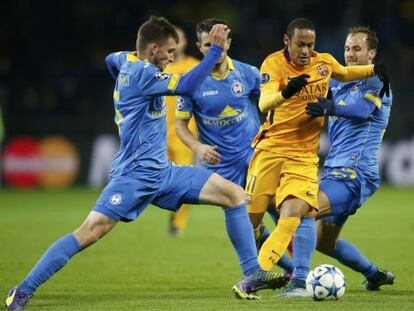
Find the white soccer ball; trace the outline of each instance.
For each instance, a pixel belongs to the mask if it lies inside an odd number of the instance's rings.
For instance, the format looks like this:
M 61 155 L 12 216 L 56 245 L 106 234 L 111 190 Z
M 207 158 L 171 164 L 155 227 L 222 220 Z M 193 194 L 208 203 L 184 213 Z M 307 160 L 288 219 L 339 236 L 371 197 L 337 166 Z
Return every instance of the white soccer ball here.
M 327 264 L 323 264 L 318 266 L 308 273 L 306 284 L 307 291 L 309 296 L 313 298 L 314 300 L 319 301 L 329 298 L 339 299 L 345 294 L 346 283 L 344 275 L 338 268 L 332 265 Z

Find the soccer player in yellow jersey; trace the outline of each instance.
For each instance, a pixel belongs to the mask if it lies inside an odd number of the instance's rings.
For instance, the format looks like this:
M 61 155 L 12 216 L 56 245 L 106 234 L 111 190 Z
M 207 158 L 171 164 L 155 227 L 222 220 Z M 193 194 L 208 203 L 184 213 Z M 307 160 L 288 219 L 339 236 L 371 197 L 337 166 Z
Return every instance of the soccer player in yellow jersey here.
M 282 297 L 295 297 L 289 293 L 305 286 L 305 281 L 310 259 L 315 247 L 315 227 L 313 218 L 318 208 L 317 194 L 318 190 L 318 153 L 320 134 L 325 119 L 309 117 L 305 112 L 306 103 L 327 95 L 331 76 L 340 81 L 353 81 L 378 74 L 384 84 L 384 88 L 389 87 L 384 66 L 380 65 L 350 66 L 344 68 L 331 54 L 314 52 L 316 34 L 312 22 L 299 17 L 290 23 L 284 36 L 285 48 L 268 56 L 263 63 L 261 69 L 261 94 L 259 105 L 261 111 L 267 113 L 267 118 L 253 142 L 255 149 L 249 168 L 246 186 L 246 192 L 250 217 L 254 228 L 257 232 L 265 210 L 270 205 L 274 203 L 280 214 L 280 219 L 276 228 L 262 246 L 259 253 L 259 263 L 263 269 L 269 271 L 284 253 L 301 222 L 307 223 L 298 242 L 293 244 L 294 264 L 295 270 L 290 284 Z
M 165 100 L 167 107 L 167 139 L 168 155 L 170 160 L 177 164 L 184 165 L 192 165 L 194 160 L 194 154 L 177 136 L 175 128 L 176 119 L 175 115 L 177 99 L 177 96 L 165 96 Z M 200 62 L 194 57 L 186 55 L 185 50 L 187 43 L 187 39 L 183 30 L 179 27 L 175 27 L 179 37 L 179 43 L 176 50 L 175 57 L 175 61 L 167 66 L 165 70 L 166 73 L 184 74 L 192 69 L 192 68 Z M 176 235 L 184 230 L 187 226 L 188 218 L 189 205 L 185 204 L 175 213 L 171 213 L 169 224 L 169 233 L 172 235 Z M 189 129 L 195 136 L 197 132 L 197 128 L 193 117 L 189 123 Z

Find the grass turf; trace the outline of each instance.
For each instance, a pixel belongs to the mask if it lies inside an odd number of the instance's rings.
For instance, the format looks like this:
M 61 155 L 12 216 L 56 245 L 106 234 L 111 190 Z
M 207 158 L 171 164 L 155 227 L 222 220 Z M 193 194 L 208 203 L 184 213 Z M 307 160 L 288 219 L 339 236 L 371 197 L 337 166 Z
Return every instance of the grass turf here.
M 341 268 L 347 279 L 347 289 L 344 297 L 338 301 L 315 302 L 310 299 L 283 300 L 271 298 L 279 291 L 263 291 L 264 301 L 243 301 L 235 299 L 230 291 L 231 286 L 241 278 L 236 256 L 226 235 L 222 212 L 218 207 L 196 206 L 191 210 L 189 226 L 184 235 L 174 238 L 167 235 L 168 212 L 150 206 L 136 222 L 116 226 L 112 232 L 92 247 L 74 257 L 68 265 L 37 291 L 26 310 L 262 310 L 308 310 L 312 308 L 323 310 L 414 310 L 414 249 L 414 211 L 412 207 L 414 193 L 413 189 L 398 189 L 383 187 L 355 216 L 350 218 L 343 232 L 343 237 L 355 243 L 367 256 L 381 267 L 394 271 L 396 276 L 396 285 L 384 287 L 381 292 L 363 292 L 361 288 L 362 276 L 323 255 L 315 253 L 312 266 L 323 263 L 332 263 Z M 100 193 L 84 189 L 72 189 L 58 192 L 0 190 L 0 293 L 6 294 L 11 287 L 19 283 L 51 243 L 72 230 L 82 222 Z

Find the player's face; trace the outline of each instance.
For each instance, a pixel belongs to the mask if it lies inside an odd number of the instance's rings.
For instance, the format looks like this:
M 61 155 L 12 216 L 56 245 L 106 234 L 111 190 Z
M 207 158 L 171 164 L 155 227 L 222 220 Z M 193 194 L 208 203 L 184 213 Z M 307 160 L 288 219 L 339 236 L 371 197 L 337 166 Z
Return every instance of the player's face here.
M 167 40 L 166 40 L 164 44 L 160 45 L 158 45 L 154 48 L 153 53 L 154 55 L 152 60 L 153 64 L 159 68 L 162 72 L 165 69 L 168 64 L 174 61 L 174 53 L 177 47 L 177 42 L 171 37 Z
M 209 34 L 206 32 L 202 32 L 200 36 L 199 40 L 197 43 L 197 45 L 201 53 L 205 56 L 208 52 L 211 45 Z M 231 41 L 232 40 L 228 38 L 226 46 L 223 51 L 217 64 L 221 64 L 224 60 L 225 61 L 227 56 L 227 52 L 230 47 Z
M 314 49 L 316 37 L 315 31 L 308 29 L 295 29 L 293 37 L 290 37 L 286 35 L 284 37 L 284 41 L 288 48 L 291 60 L 295 65 L 302 67 L 306 66 L 310 63 L 311 59 L 311 55 Z
M 376 50 L 374 49 L 368 50 L 367 35 L 363 33 L 352 34 L 348 35 L 345 43 L 344 52 L 344 56 L 347 66 L 360 65 L 365 65 L 372 64 L 372 61 L 376 54 Z

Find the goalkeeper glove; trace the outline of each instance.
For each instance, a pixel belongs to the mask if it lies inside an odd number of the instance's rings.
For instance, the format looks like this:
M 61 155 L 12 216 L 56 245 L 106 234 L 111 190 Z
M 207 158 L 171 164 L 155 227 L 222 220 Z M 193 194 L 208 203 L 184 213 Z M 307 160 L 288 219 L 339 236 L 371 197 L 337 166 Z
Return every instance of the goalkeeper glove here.
M 326 116 L 330 116 L 334 115 L 336 110 L 335 108 L 335 104 L 330 100 L 326 98 L 320 97 L 319 99 L 318 97 L 318 102 L 310 103 L 307 104 L 306 111 L 307 114 L 314 117 Z
M 382 63 L 375 63 L 374 66 L 374 71 L 375 73 L 382 82 L 383 83 L 383 87 L 381 89 L 379 96 L 381 99 L 385 93 L 387 97 L 389 96 L 390 92 L 390 86 L 386 65 Z
M 288 99 L 298 92 L 305 86 L 309 83 L 308 82 L 305 78 L 310 78 L 310 76 L 306 74 L 304 74 L 291 78 L 289 78 L 289 81 L 285 89 L 282 90 L 282 96 L 286 99 Z

